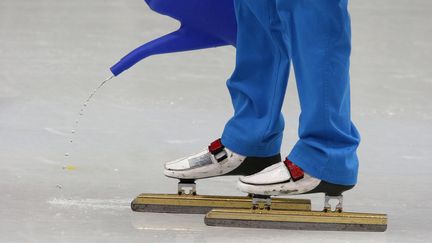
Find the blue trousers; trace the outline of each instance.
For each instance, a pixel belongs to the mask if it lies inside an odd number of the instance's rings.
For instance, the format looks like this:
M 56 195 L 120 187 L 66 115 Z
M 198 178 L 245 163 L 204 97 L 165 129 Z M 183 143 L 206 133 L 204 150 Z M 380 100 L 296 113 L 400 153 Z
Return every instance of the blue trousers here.
M 331 183 L 346 185 L 356 185 L 358 170 L 358 159 L 356 153 L 360 140 L 360 136 L 350 117 L 350 95 L 349 72 L 351 45 L 350 17 L 347 9 L 348 0 L 234 0 L 238 26 L 236 68 L 227 83 L 234 108 L 234 116 L 227 122 L 222 135 L 222 143 L 233 151 L 246 156 L 271 156 L 280 152 L 284 127 L 284 119 L 281 111 L 286 90 L 291 61 L 294 69 L 300 102 L 301 112 L 299 120 L 299 139 L 288 156 L 289 159 L 313 176 Z

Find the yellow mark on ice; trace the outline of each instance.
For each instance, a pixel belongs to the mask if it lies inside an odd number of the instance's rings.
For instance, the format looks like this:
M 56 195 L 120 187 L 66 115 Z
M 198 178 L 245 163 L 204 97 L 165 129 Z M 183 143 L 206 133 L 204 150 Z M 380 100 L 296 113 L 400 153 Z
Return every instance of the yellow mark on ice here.
M 64 171 L 65 170 L 72 171 L 77 169 L 77 167 L 72 165 L 65 165 L 67 166 L 63 166 Z

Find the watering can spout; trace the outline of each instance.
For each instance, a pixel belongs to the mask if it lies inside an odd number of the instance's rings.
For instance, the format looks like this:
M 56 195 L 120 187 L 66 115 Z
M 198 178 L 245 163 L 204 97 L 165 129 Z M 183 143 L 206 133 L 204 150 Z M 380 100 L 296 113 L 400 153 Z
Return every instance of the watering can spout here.
M 157 12 L 171 17 L 180 21 L 181 26 L 178 30 L 144 44 L 135 49 L 110 68 L 113 75 L 117 76 L 143 59 L 153 55 L 168 53 L 195 50 L 209 48 L 228 45 L 235 45 L 237 29 L 233 0 L 145 0 L 151 9 Z

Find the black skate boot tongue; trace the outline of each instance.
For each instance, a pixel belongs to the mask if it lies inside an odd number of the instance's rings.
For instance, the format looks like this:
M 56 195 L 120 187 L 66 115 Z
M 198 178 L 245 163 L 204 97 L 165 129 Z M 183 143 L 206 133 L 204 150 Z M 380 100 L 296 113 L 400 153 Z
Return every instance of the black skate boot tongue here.
M 228 173 L 225 175 L 237 175 L 246 176 L 251 175 L 257 173 L 270 166 L 281 161 L 281 156 L 280 154 L 276 154 L 276 155 L 268 157 L 247 157 L 239 167 Z

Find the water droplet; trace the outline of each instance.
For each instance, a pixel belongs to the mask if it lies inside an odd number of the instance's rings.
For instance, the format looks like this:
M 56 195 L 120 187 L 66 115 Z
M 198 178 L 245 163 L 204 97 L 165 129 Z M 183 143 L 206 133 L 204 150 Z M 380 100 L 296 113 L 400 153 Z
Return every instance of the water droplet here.
M 75 134 L 79 127 L 78 125 L 83 116 L 85 111 L 85 107 L 87 107 L 89 103 L 96 94 L 99 89 L 103 86 L 104 86 L 106 82 L 115 77 L 113 76 L 110 77 L 106 79 L 102 82 L 100 84 L 96 89 L 94 89 L 92 93 L 91 93 L 83 104 L 80 110 L 79 115 L 75 121 L 75 125 L 71 131 L 72 134 Z M 74 170 L 77 168 L 74 166 L 70 165 L 67 165 L 63 166 L 63 169 L 68 170 Z M 69 157 L 69 153 L 65 153 L 65 157 Z M 71 139 L 70 138 L 69 143 L 73 143 L 73 139 Z M 72 136 L 71 136 L 72 138 L 74 137 Z

